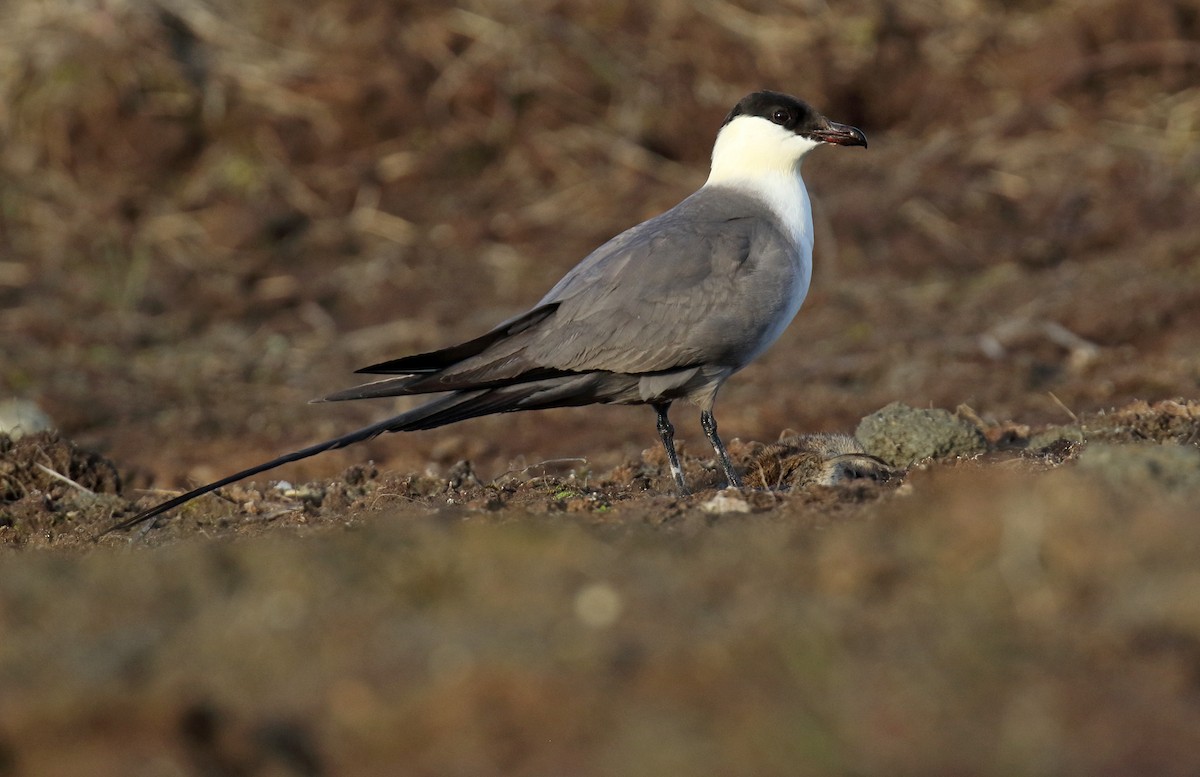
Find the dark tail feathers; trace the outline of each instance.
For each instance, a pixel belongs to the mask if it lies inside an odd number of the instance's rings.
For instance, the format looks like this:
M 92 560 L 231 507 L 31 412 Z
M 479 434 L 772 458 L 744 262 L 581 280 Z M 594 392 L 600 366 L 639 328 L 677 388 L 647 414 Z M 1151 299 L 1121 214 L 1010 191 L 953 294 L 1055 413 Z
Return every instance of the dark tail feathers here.
M 464 420 L 497 413 L 579 405 L 614 400 L 614 389 L 628 389 L 627 382 L 637 378 L 627 378 L 612 384 L 614 376 L 606 373 L 582 373 L 555 377 L 521 384 L 456 391 L 401 414 L 342 436 L 289 453 L 192 490 L 109 527 L 96 536 L 132 527 L 154 518 L 195 498 L 256 474 L 328 451 L 343 448 L 355 443 L 371 439 L 386 432 L 427 430 Z
M 485 391 L 459 392 L 433 401 L 407 412 L 336 438 L 309 446 L 235 473 L 182 494 L 103 530 L 97 537 L 119 530 L 127 529 L 155 518 L 198 497 L 257 474 L 328 451 L 343 448 L 352 444 L 368 440 L 386 432 L 407 431 L 432 428 L 456 421 L 502 411 L 497 402 L 475 401 L 481 399 L 487 400 L 490 392 Z

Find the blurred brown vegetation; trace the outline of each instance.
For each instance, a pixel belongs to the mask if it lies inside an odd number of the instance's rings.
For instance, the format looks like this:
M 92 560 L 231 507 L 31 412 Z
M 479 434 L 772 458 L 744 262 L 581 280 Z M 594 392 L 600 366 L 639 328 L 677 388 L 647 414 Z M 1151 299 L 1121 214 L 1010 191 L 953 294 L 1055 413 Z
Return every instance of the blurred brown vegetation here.
M 75 438 L 171 480 L 217 474 L 210 461 L 229 454 L 242 463 L 380 415 L 380 407 L 311 410 L 302 401 L 345 384 L 353 367 L 470 335 L 531 303 L 582 255 L 610 235 L 673 204 L 703 180 L 712 137 L 729 104 L 756 87 L 788 90 L 870 134 L 869 152 L 825 151 L 808 166 L 818 217 L 816 282 L 808 304 L 783 342 L 726 390 L 722 421 L 731 433 L 770 439 L 782 428 L 837 429 L 895 398 L 914 405 L 971 403 L 991 417 L 1062 417 L 1048 390 L 1076 411 L 1194 392 L 1198 382 L 1194 332 L 1200 328 L 1199 236 L 1190 223 L 1200 208 L 1200 13 L 1192 2 L 1130 0 L 787 3 L 320 2 L 289 4 L 214 2 L 15 2 L 0 10 L 0 391 L 36 400 Z M 418 467 L 439 446 L 503 466 L 517 455 L 579 455 L 648 443 L 646 418 L 619 410 L 628 421 L 596 429 L 589 411 L 563 411 L 549 440 L 544 419 L 474 421 L 462 438 L 430 435 L 373 443 L 369 455 Z

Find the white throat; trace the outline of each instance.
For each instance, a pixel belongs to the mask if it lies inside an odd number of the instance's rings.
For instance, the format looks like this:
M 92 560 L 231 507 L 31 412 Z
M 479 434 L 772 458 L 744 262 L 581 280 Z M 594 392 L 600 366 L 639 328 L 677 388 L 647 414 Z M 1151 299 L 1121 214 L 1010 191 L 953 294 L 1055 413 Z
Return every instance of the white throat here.
M 781 222 L 785 232 L 791 236 L 806 256 L 811 256 L 813 240 L 813 226 L 810 200 L 800 172 L 802 157 L 821 143 L 799 136 L 760 117 L 739 116 L 721 129 L 714 146 L 711 171 L 705 186 L 728 186 L 764 201 Z

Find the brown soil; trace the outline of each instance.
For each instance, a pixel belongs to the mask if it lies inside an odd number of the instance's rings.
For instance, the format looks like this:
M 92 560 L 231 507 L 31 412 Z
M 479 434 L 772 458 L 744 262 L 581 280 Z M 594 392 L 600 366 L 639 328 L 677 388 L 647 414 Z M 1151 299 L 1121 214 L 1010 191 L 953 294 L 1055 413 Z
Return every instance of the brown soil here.
M 74 4 L 16 0 L 0 14 L 0 398 L 35 402 L 58 430 L 0 442 L 0 775 L 71 774 L 1078 774 L 1195 774 L 1194 731 L 1200 730 L 1200 229 L 1200 14 L 1185 0 L 922 4 L 874 0 L 808 8 L 753 4 L 351 3 L 139 3 Z M 869 134 L 871 148 L 820 150 L 805 167 L 818 222 L 814 287 L 794 326 L 768 354 L 725 386 L 716 411 L 736 462 L 765 489 L 726 494 L 694 417 L 674 412 L 693 497 L 674 497 L 648 409 L 588 408 L 482 419 L 431 432 L 391 435 L 294 465 L 194 502 L 143 531 L 95 536 L 104 527 L 183 489 L 394 412 L 401 404 L 305 405 L 352 382 L 355 367 L 471 337 L 533 302 L 592 246 L 675 203 L 702 182 L 712 138 L 728 105 L 761 86 L 793 92 Z M 827 486 L 797 433 L 853 432 L 864 455 Z

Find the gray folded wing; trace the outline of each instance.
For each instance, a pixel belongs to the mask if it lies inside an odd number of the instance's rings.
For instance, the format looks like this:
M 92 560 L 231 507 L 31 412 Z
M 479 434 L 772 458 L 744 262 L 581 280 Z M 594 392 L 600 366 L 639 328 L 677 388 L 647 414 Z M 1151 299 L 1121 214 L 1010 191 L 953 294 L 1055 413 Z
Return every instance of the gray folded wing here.
M 383 363 L 363 371 L 398 375 L 331 395 L 330 400 L 501 387 L 597 372 L 656 380 L 666 388 L 683 382 L 698 370 L 723 376 L 743 366 L 771 343 L 794 313 L 808 285 L 808 267 L 793 242 L 779 230 L 771 212 L 756 200 L 727 189 L 704 188 L 669 211 L 622 234 L 597 249 L 567 274 L 532 310 L 463 345 Z M 603 381 L 589 388 L 629 394 L 629 383 Z M 583 401 L 638 401 L 625 395 Z

